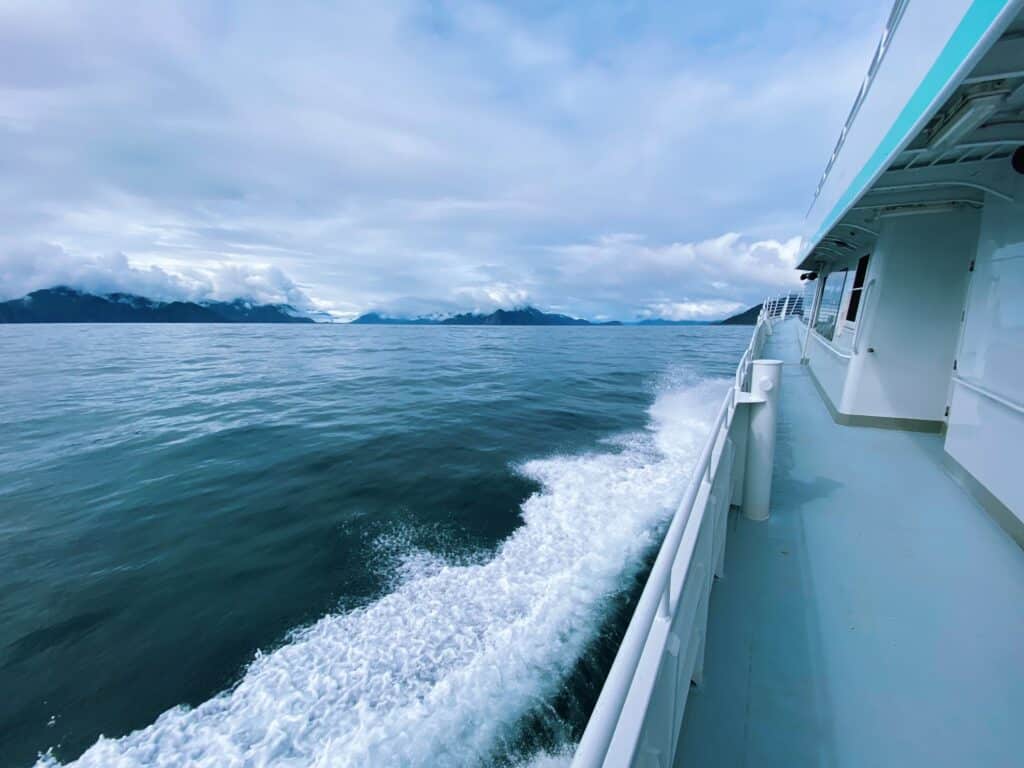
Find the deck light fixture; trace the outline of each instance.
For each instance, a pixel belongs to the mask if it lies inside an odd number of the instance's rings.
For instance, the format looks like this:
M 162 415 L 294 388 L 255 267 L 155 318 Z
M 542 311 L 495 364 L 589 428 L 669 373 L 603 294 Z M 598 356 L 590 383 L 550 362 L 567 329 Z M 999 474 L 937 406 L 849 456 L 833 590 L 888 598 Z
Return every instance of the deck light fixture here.
M 1002 103 L 1006 95 L 1004 91 L 966 96 L 960 105 L 934 130 L 927 147 L 932 150 L 944 149 L 954 146 L 969 133 L 980 126 Z

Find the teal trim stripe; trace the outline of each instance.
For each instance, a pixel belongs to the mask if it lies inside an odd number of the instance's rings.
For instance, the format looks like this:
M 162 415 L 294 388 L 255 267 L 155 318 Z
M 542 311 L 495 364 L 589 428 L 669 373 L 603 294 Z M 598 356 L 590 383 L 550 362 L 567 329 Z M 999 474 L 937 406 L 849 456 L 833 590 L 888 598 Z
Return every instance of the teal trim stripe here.
M 884 163 L 896 149 L 940 93 L 1001 13 L 1013 0 L 974 0 L 934 63 L 869 159 L 834 206 L 825 221 L 813 237 L 815 246 L 832 227 L 846 209 L 860 194 Z

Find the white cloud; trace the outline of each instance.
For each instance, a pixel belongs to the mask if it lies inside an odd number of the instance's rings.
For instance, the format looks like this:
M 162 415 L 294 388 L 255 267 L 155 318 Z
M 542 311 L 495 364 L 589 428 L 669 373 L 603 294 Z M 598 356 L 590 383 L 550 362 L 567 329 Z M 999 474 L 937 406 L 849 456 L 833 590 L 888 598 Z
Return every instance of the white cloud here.
M 531 295 L 528 290 L 503 283 L 495 283 L 490 285 L 458 287 L 453 292 L 455 301 L 460 304 L 476 311 L 492 311 L 498 308 L 511 308 L 525 306 L 531 301 Z
M 720 319 L 743 308 L 743 304 L 738 302 L 715 300 L 707 301 L 693 301 L 656 303 L 648 307 L 640 314 L 645 317 L 656 318 L 676 321 L 683 320 L 709 320 Z
M 613 300 L 613 296 L 630 296 L 638 309 L 635 315 L 662 317 L 669 319 L 705 319 L 722 316 L 742 306 L 750 306 L 766 295 L 787 291 L 799 285 L 798 274 L 795 270 L 799 241 L 796 237 L 785 240 L 752 240 L 734 232 L 703 241 L 652 244 L 635 234 L 606 235 L 592 242 L 551 248 L 549 283 L 577 287 L 581 294 Z
M 57 244 L 42 244 L 0 254 L 0 300 L 20 297 L 34 290 L 63 285 L 101 294 L 116 292 L 132 293 L 162 300 L 230 300 L 236 298 L 247 298 L 259 303 L 287 303 L 299 309 L 308 310 L 317 308 L 316 303 L 279 268 L 267 265 L 223 263 L 212 266 L 188 266 L 176 271 L 156 265 L 140 265 L 132 263 L 124 254 L 118 253 L 96 257 L 83 257 L 70 254 Z
M 160 271 L 216 289 L 282 292 L 277 278 L 253 279 L 273 266 L 342 315 L 384 306 L 449 310 L 527 297 L 530 302 L 587 315 L 633 316 L 661 301 L 757 301 L 766 287 L 785 284 L 785 254 L 869 59 L 884 11 L 850 0 L 823 5 L 800 0 L 728 4 L 653 3 L 637 7 L 598 0 L 575 8 L 395 0 L 377 3 L 209 4 L 103 2 L 23 3 L 0 8 L 0 254 L 17 253 L 48 241 L 98 264 L 111 252 L 126 254 L 133 280 L 162 285 Z

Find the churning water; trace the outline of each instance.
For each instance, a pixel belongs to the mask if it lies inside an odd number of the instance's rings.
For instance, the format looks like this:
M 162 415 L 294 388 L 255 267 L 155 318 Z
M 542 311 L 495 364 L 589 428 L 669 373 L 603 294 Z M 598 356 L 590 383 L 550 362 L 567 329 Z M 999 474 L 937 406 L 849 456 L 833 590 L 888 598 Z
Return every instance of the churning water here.
M 75 763 L 81 766 L 436 766 L 562 764 L 581 733 L 660 535 L 683 490 L 748 334 L 747 328 L 491 328 L 309 326 L 0 326 L 0 717 L 0 765 Z

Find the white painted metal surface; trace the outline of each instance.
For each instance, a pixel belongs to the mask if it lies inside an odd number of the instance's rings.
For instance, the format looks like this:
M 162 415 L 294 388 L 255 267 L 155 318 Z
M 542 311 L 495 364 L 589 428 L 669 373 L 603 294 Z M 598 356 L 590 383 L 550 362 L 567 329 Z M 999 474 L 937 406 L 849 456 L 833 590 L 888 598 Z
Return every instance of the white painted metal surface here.
M 879 218 L 923 212 L 952 216 L 964 207 L 983 208 L 995 238 L 982 248 L 988 248 L 990 273 L 980 271 L 968 307 L 961 356 L 972 363 L 956 377 L 943 367 L 951 312 L 960 312 L 954 279 L 934 273 L 952 289 L 943 293 L 933 279 L 927 298 L 928 318 L 913 315 L 921 292 L 900 268 L 900 257 L 929 250 L 920 241 L 932 238 L 932 253 L 950 249 L 947 268 L 965 248 L 928 231 L 911 232 L 913 224 L 882 222 L 897 245 L 887 273 L 883 257 L 872 260 L 857 321 L 844 322 L 832 344 L 813 331 L 813 316 L 804 338 L 805 356 L 832 403 L 845 412 L 933 420 L 939 411 L 938 394 L 952 381 L 953 394 L 947 451 L 1024 520 L 1024 492 L 1019 481 L 1019 446 L 1024 443 L 1024 317 L 1020 308 L 1024 285 L 1024 208 L 1024 189 L 1010 189 L 1006 167 L 996 167 L 1016 139 L 1006 132 L 962 142 L 964 131 L 985 131 L 976 106 L 943 106 L 968 75 L 1024 73 L 1015 57 L 1017 30 L 999 42 L 1009 54 L 989 59 L 978 72 L 975 68 L 1024 6 L 1024 0 L 898 0 L 888 27 L 825 172 L 806 221 L 800 260 L 804 268 L 852 266 L 860 255 L 884 247 Z M 574 759 L 574 767 L 672 765 L 691 681 L 701 681 L 709 597 L 714 573 L 721 573 L 729 504 L 749 505 L 761 493 L 755 473 L 765 460 L 757 444 L 765 436 L 748 402 L 759 400 L 762 368 L 754 363 L 775 322 L 795 313 L 803 317 L 806 301 L 790 296 L 767 300 L 680 506 L 672 521 Z M 999 109 L 1016 107 L 1017 90 L 999 95 Z M 913 333 L 915 323 L 928 325 L 932 336 Z M 889 316 L 886 333 L 871 321 Z M 750 514 L 759 519 L 767 512 L 755 504 Z M 872 188 L 898 157 L 901 162 Z M 840 234 L 831 229 L 848 214 Z M 921 131 L 941 111 L 928 133 Z
M 812 328 L 809 333 L 809 342 L 806 355 L 809 366 L 813 372 L 816 379 L 833 405 L 837 407 L 841 403 L 846 382 L 848 368 L 852 356 L 838 350 L 823 338 Z
M 776 430 L 782 362 L 778 360 L 754 360 L 751 372 L 749 427 L 747 439 L 747 456 L 742 509 L 747 518 L 760 521 L 767 520 L 769 516 L 776 436 Z
M 1024 551 L 983 513 L 944 468 L 940 435 L 837 426 L 821 403 L 805 366 L 800 366 L 797 323 L 779 326 L 762 354 L 785 360 L 771 523 L 752 523 L 741 517 L 730 520 L 726 579 L 716 581 L 712 596 L 703 687 L 693 690 L 688 702 L 674 768 L 914 767 L 945 768 L 1021 765 L 1021 715 L 1024 711 Z
M 939 2 L 908 2 L 897 0 L 892 16 L 866 78 L 821 181 L 805 222 L 800 261 L 808 254 L 913 139 L 975 65 L 1022 6 L 1021 0 L 943 0 Z
M 575 768 L 606 766 L 666 766 L 672 763 L 691 681 L 700 682 L 710 593 L 714 576 L 722 574 L 728 511 L 737 496 L 742 497 L 750 421 L 746 403 L 761 403 L 760 390 L 778 391 L 778 382 L 763 370 L 777 366 L 761 366 L 757 360 L 769 331 L 772 311 L 782 320 L 796 305 L 783 297 L 765 301 L 748 347 L 737 368 L 734 385 L 726 394 L 686 491 L 666 533 L 645 586 L 573 760 Z M 751 377 L 757 377 L 758 393 L 750 394 Z M 756 422 L 775 414 L 774 408 Z M 767 389 L 761 379 L 773 382 Z
M 872 88 L 875 78 L 890 47 L 909 0 L 895 0 L 884 29 L 865 76 L 824 171 L 815 190 L 812 211 L 842 151 L 848 135 L 854 124 L 860 111 Z
M 1024 485 L 1021 481 L 1021 447 L 1024 443 L 1024 176 L 1018 176 L 1016 193 L 1019 203 L 988 200 L 982 212 L 978 247 L 968 295 L 964 326 L 953 384 L 946 444 L 946 451 L 1020 518 L 1024 521 Z
M 843 414 L 940 422 L 944 419 L 970 265 L 978 238 L 978 212 L 967 208 L 953 211 L 883 218 L 878 241 L 869 261 L 867 279 L 857 316 L 856 327 L 850 348 L 850 361 L 836 408 Z M 809 362 L 816 376 L 819 371 L 820 359 L 814 358 Z

